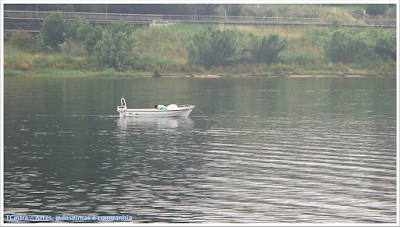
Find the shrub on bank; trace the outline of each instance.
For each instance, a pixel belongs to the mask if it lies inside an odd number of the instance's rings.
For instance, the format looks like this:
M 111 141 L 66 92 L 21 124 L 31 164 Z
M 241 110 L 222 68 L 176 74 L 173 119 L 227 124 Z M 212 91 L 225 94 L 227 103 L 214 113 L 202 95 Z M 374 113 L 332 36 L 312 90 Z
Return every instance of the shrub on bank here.
M 257 37 L 252 34 L 250 34 L 250 45 L 248 49 L 245 49 L 249 51 L 250 51 L 253 59 L 255 63 L 261 63 L 272 64 L 277 58 L 280 53 L 280 52 L 284 50 L 287 44 L 287 40 L 285 39 L 280 39 L 279 35 L 274 34 L 270 34 L 261 38 Z
M 29 34 L 25 32 L 17 31 L 16 31 L 12 33 L 9 39 L 9 43 L 14 46 L 21 50 L 23 50 L 29 52 L 33 52 L 35 49 L 35 39 Z
M 201 74 L 234 75 L 250 75 L 261 76 L 266 75 L 267 72 L 274 76 L 278 73 L 285 74 L 306 74 L 314 71 L 318 74 L 329 73 L 335 74 L 335 70 L 343 70 L 347 73 L 352 73 L 365 70 L 394 75 L 396 68 L 395 56 L 396 52 L 396 30 L 360 29 L 353 29 L 339 28 L 342 33 L 362 41 L 364 46 L 352 61 L 346 62 L 338 61 L 331 65 L 335 67 L 329 67 L 332 60 L 325 56 L 325 41 L 332 38 L 336 31 L 324 27 L 302 28 L 283 28 L 279 27 L 267 28 L 237 28 L 233 29 L 236 39 L 236 50 L 232 57 L 225 59 L 225 63 L 207 67 L 200 64 L 191 64 L 187 61 L 189 57 L 184 41 L 190 40 L 200 27 L 202 31 L 207 29 L 203 26 L 193 26 L 172 25 L 167 27 L 138 29 L 132 32 L 137 41 L 138 45 L 131 51 L 137 54 L 125 63 L 125 68 L 121 71 L 132 70 L 145 71 L 147 75 L 152 75 L 155 69 L 162 70 L 163 73 Z M 18 70 L 22 72 L 32 73 L 41 69 L 82 70 L 102 71 L 101 64 L 92 57 L 88 57 L 85 44 L 71 37 L 67 38 L 67 42 L 59 46 L 61 51 L 51 51 L 34 54 L 14 46 L 10 41 L 11 33 L 5 43 L 4 56 L 4 68 L 10 70 Z M 269 34 L 278 34 L 281 40 L 287 39 L 287 46 L 279 53 L 280 58 L 275 60 L 271 65 L 265 63 L 253 61 L 251 52 L 241 53 L 244 48 L 250 46 L 251 40 L 248 33 L 256 34 L 260 41 Z M 152 43 L 145 40 L 154 33 L 160 37 L 154 37 Z M 105 77 L 114 73 L 103 73 Z M 187 37 L 182 40 L 178 37 Z M 348 69 L 338 69 L 344 67 Z M 338 66 L 340 62 L 342 66 Z
M 237 43 L 237 35 L 235 31 L 227 29 L 223 31 L 216 29 L 209 28 L 205 30 L 201 30 L 194 34 L 187 46 L 188 60 L 188 64 L 198 64 L 208 68 L 212 66 L 226 65 L 232 58 L 236 51 Z
M 37 43 L 39 50 L 43 50 L 45 45 L 46 46 L 50 46 L 53 50 L 58 50 L 59 48 L 59 44 L 61 44 L 65 42 L 65 35 L 64 37 L 65 30 L 65 26 L 63 18 L 60 12 L 53 12 L 52 14 L 47 17 L 44 21 L 39 34 L 36 38 L 37 38 Z
M 110 30 L 107 29 L 102 31 L 102 38 L 95 45 L 93 51 L 93 56 L 97 63 L 101 67 L 111 67 L 117 70 L 124 70 L 128 65 L 134 56 L 133 48 L 136 44 L 136 39 L 132 35 L 132 28 L 126 24 L 123 20 L 119 22 L 115 22 Z
M 353 62 L 355 58 L 361 54 L 363 50 L 367 47 L 366 43 L 356 35 L 352 35 L 344 31 L 338 30 L 333 33 L 331 37 L 326 37 L 326 42 L 324 48 L 326 58 L 330 61 L 334 63 L 340 62 L 345 63 L 349 63 Z

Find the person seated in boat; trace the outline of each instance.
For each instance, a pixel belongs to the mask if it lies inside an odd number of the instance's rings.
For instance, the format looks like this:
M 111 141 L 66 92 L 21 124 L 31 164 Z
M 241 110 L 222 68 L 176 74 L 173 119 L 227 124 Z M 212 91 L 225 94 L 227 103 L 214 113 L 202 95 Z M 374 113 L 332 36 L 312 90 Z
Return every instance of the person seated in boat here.
M 168 108 L 163 105 L 155 105 L 154 108 L 160 110 L 165 110 Z

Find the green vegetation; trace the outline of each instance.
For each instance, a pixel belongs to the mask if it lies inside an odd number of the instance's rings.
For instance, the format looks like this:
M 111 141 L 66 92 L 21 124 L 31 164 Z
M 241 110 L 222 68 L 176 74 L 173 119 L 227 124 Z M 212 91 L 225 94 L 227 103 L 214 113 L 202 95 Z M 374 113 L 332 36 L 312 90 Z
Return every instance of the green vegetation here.
M 389 6 L 386 4 L 370 4 L 365 6 L 366 12 L 371 15 L 383 15 L 388 10 Z
M 111 67 L 117 70 L 124 70 L 128 66 L 130 62 L 133 58 L 133 48 L 135 44 L 135 39 L 132 35 L 133 28 L 127 25 L 124 21 L 120 21 L 113 24 L 113 26 L 111 30 L 105 29 L 102 33 L 102 38 L 95 44 L 94 49 L 93 57 L 95 58 L 97 65 L 101 67 L 103 66 L 107 68 Z
M 328 76 L 363 75 L 396 75 L 396 29 L 385 30 L 377 28 L 348 28 L 339 26 L 323 27 L 250 27 L 224 28 L 216 26 L 190 25 L 180 24 L 156 27 L 133 28 L 128 22 L 121 21 L 104 28 L 93 25 L 79 17 L 60 25 L 58 18 L 59 13 L 54 13 L 48 19 L 57 29 L 44 26 L 36 38 L 24 32 L 14 32 L 5 36 L 4 55 L 4 76 L 36 75 L 41 76 L 149 76 L 158 77 L 162 75 L 179 76 L 210 74 L 226 76 L 255 76 L 264 77 L 297 75 Z M 54 37 L 55 41 L 49 41 L 49 37 Z M 229 8 L 234 11 L 239 9 Z
M 324 46 L 325 52 L 326 57 L 334 63 L 340 62 L 345 63 L 350 63 L 355 60 L 356 56 L 360 55 L 365 48 L 365 44 L 362 39 L 361 39 L 356 35 L 352 35 L 344 31 L 338 30 L 333 33 L 331 37 L 328 37 Z
M 153 77 L 157 78 L 161 77 L 161 75 L 156 68 L 153 75 Z
M 286 39 L 280 40 L 280 39 L 279 35 L 274 34 L 270 34 L 267 36 L 265 36 L 261 39 L 258 37 L 250 33 L 250 38 L 251 42 L 249 51 L 251 52 L 253 60 L 258 63 L 263 63 L 272 64 L 278 56 L 280 52 L 284 50 L 287 44 L 287 43 Z
M 65 26 L 62 15 L 58 12 L 53 12 L 43 23 L 43 25 L 40 31 L 40 33 L 37 37 L 37 50 L 44 50 L 45 46 L 49 46 L 54 50 L 58 50 L 59 48 L 59 44 L 61 44 L 65 42 L 64 31 L 65 33 Z
M 347 64 L 355 62 L 366 61 L 380 62 L 381 60 L 388 61 L 392 60 L 396 62 L 396 52 L 395 31 L 391 30 L 387 31 L 378 31 L 375 29 L 368 29 L 357 34 L 350 33 L 352 32 L 340 30 L 333 32 L 332 36 L 327 38 L 324 46 L 325 52 L 325 56 L 334 63 L 340 62 Z
M 11 45 L 16 47 L 16 48 L 30 52 L 34 51 L 35 45 L 35 39 L 27 33 L 19 31 L 17 31 L 12 33 L 10 38 L 9 41 Z
M 203 31 L 201 30 L 195 33 L 188 42 L 187 48 L 188 54 L 188 64 L 197 64 L 209 68 L 212 66 L 226 66 L 236 52 L 237 44 L 238 39 L 236 33 L 232 30 L 227 29 L 223 31 L 219 29 L 213 29 L 210 27 Z

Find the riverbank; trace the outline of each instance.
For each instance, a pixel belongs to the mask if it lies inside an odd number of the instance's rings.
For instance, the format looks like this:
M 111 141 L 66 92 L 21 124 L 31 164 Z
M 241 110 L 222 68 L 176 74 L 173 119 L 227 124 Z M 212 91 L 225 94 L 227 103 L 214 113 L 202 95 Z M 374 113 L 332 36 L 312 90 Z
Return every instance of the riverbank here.
M 357 78 L 363 78 L 370 77 L 372 76 L 364 75 L 287 75 L 282 77 L 289 78 L 319 78 L 334 77 L 338 77 Z M 227 78 L 231 76 L 226 76 L 214 75 L 210 74 L 212 75 L 193 75 L 195 76 L 188 75 L 183 76 L 185 77 L 204 78 Z M 260 77 L 258 76 L 245 75 L 243 76 L 233 76 L 236 77 L 240 77 L 249 78 Z M 396 76 L 384 75 L 379 75 L 375 76 L 372 77 L 394 77 Z M 162 76 L 165 77 L 183 77 L 181 76 Z M 283 76 L 270 76 L 270 78 L 281 77 Z
M 192 74 L 184 73 L 165 73 L 158 76 L 161 78 L 274 78 L 278 77 L 293 78 L 314 78 L 337 77 L 355 78 L 376 77 L 396 77 L 396 74 L 379 74 L 375 73 L 355 74 L 345 74 L 342 72 L 327 72 L 326 74 L 322 74 L 309 72 L 308 74 L 256 74 L 225 74 L 203 73 L 190 73 Z M 94 72 L 90 71 L 70 70 L 47 70 L 45 71 L 41 70 L 37 72 L 25 72 L 17 70 L 9 71 L 11 70 L 4 70 L 4 77 L 65 77 L 69 78 L 80 77 L 129 77 L 133 78 L 156 77 L 150 72 L 133 72 L 128 71 L 122 72 L 118 72 L 113 70 Z
M 198 29 L 204 29 L 204 26 L 188 25 L 171 25 L 166 27 L 155 27 L 138 29 L 133 32 L 137 44 L 134 49 L 135 57 L 125 68 L 123 72 L 112 68 L 105 69 L 100 66 L 86 53 L 84 44 L 76 40 L 68 39 L 66 43 L 61 45 L 60 51 L 35 52 L 34 47 L 34 37 L 27 38 L 28 45 L 23 49 L 15 45 L 17 36 L 13 40 L 11 36 L 5 37 L 4 54 L 4 76 L 55 77 L 141 77 L 157 76 L 168 77 L 276 77 L 363 77 L 396 76 L 396 61 L 385 59 L 377 55 L 370 58 L 359 55 L 353 63 L 331 63 L 325 55 L 324 48 L 325 39 L 330 36 L 336 29 L 332 27 L 287 27 L 233 28 L 238 32 L 241 41 L 238 50 L 244 50 L 248 44 L 249 40 L 248 35 L 252 34 L 260 36 L 267 34 L 276 34 L 288 40 L 288 45 L 282 52 L 276 62 L 270 65 L 253 63 L 246 52 L 239 51 L 230 65 L 207 68 L 197 65 L 189 65 L 186 47 L 187 42 Z M 365 29 L 351 29 L 356 34 L 365 32 Z M 347 28 L 339 28 L 345 31 L 351 31 Z

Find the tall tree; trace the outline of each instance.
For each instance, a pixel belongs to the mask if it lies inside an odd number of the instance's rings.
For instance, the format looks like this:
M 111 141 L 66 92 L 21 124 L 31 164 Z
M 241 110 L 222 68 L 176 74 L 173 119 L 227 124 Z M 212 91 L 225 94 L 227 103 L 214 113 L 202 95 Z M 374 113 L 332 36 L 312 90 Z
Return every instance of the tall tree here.
M 240 16 L 243 10 L 243 6 L 238 4 L 233 4 L 229 5 L 225 5 L 225 9 L 226 9 L 228 15 L 231 16 Z
M 89 22 L 84 18 L 78 15 L 75 15 L 75 20 L 73 20 L 66 22 L 66 28 L 65 26 L 66 34 L 66 38 L 71 37 L 75 39 L 77 39 L 77 35 L 79 28 L 84 26 L 85 24 L 89 24 Z
M 383 15 L 388 10 L 389 6 L 390 5 L 384 4 L 369 4 L 365 6 L 365 7 L 367 14 L 374 15 Z
M 199 9 L 199 13 L 197 14 L 208 15 L 214 15 L 216 14 L 216 10 L 219 6 L 219 4 L 202 4 L 197 6 L 200 6 L 198 7 Z
M 114 23 L 112 28 L 103 30 L 102 34 L 102 38 L 96 43 L 94 47 L 93 54 L 100 67 L 101 66 L 104 67 L 104 66 L 116 69 L 117 70 L 122 70 L 127 67 L 129 63 L 133 58 L 134 55 L 133 48 L 136 44 L 136 39 L 132 36 L 133 28 L 123 21 L 118 22 Z
M 46 46 L 50 46 L 51 47 L 55 50 L 59 50 L 59 44 L 61 44 L 65 42 L 65 36 L 64 38 L 65 29 L 65 25 L 63 19 L 63 18 L 60 12 L 56 12 L 52 11 L 54 12 L 45 19 L 47 20 L 44 20 L 43 25 L 38 36 L 37 35 L 37 39 L 43 39 L 42 41 Z
M 89 56 L 90 56 L 93 54 L 96 43 L 101 40 L 103 28 L 101 26 L 97 25 L 95 28 L 91 29 L 91 32 L 86 35 L 84 42 L 85 46 L 85 50 L 86 50 Z

